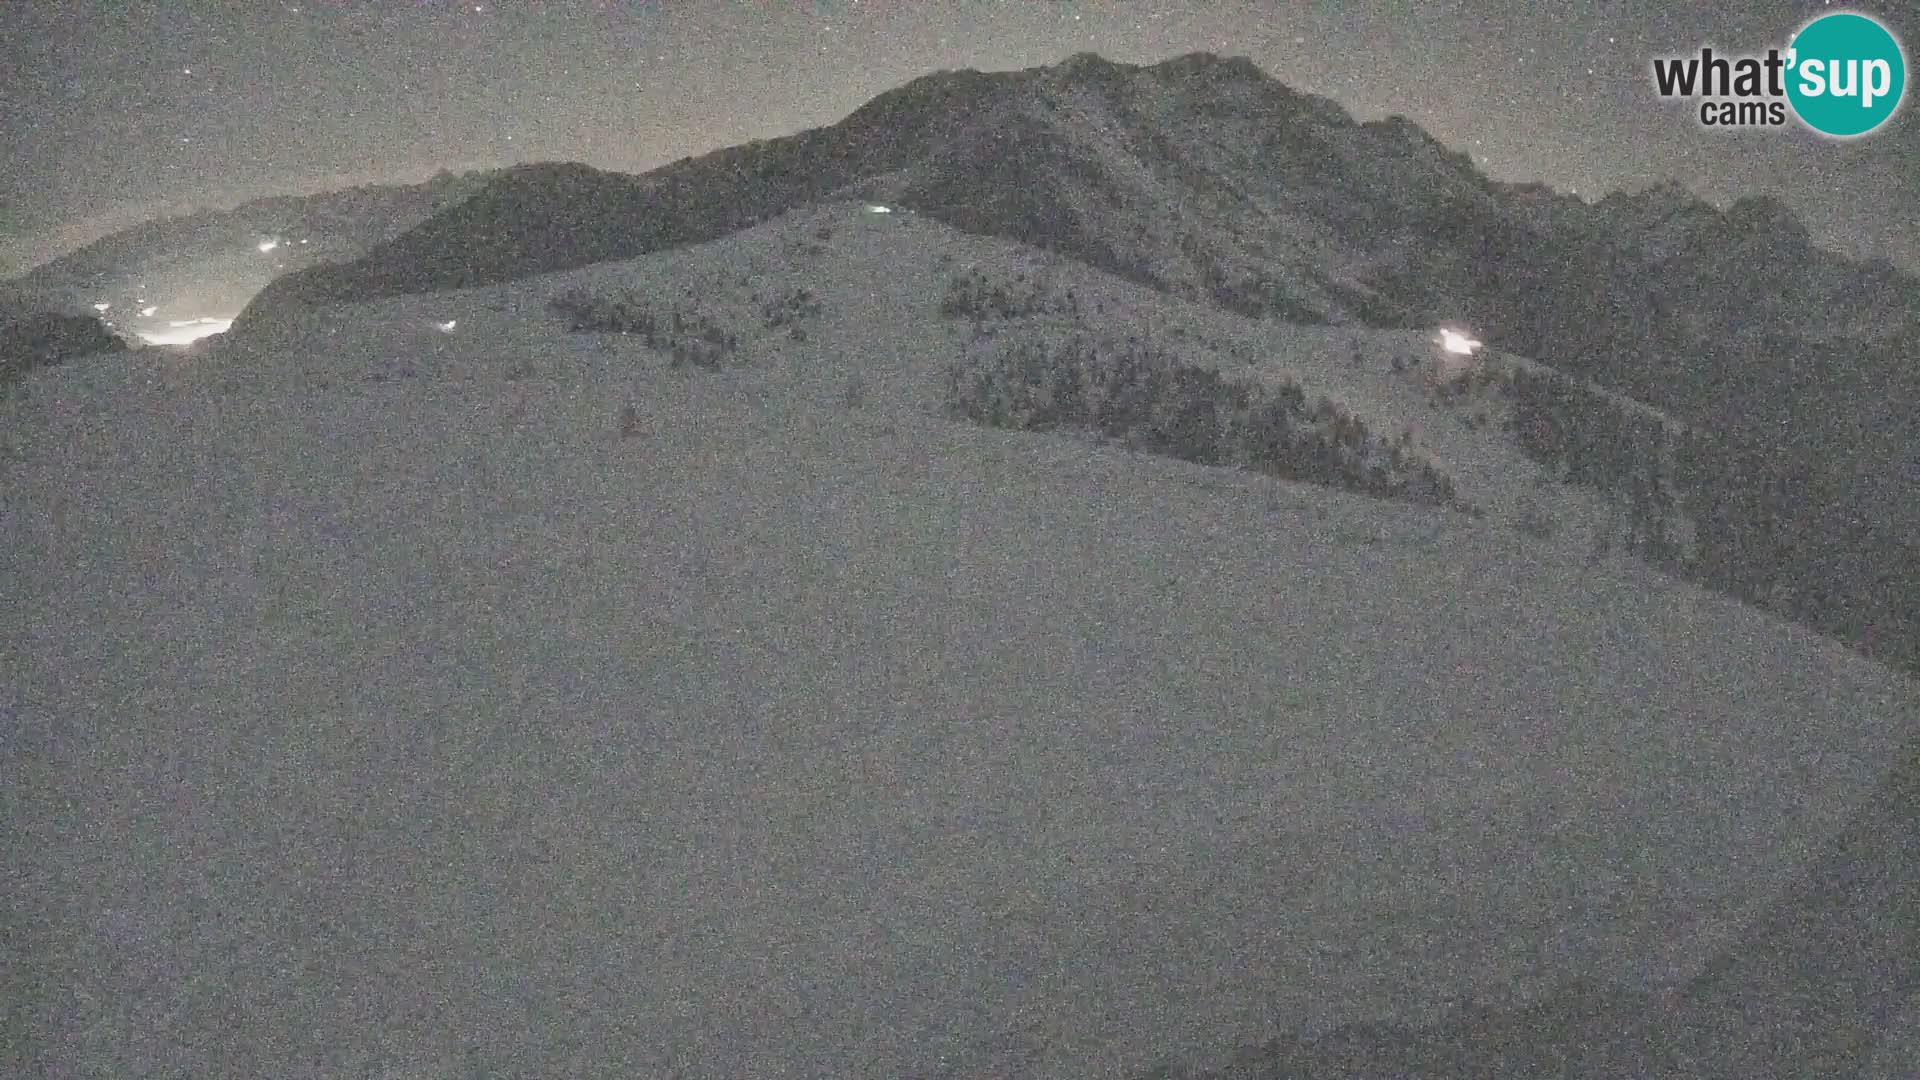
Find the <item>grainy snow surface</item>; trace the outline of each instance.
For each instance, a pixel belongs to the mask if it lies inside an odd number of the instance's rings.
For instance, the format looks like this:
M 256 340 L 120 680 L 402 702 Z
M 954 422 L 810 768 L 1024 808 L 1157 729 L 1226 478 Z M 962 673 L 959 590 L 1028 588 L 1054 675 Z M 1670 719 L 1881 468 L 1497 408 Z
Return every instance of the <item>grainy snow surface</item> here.
M 185 360 L 148 350 L 35 372 L 0 410 L 5 668 L 0 775 L 27 992 L 14 1003 L 32 1061 L 54 1076 L 1105 1076 L 1363 1017 L 1418 1021 L 1458 998 L 1525 1001 L 1577 975 L 1647 986 L 1689 976 L 1803 866 L 1882 776 L 1918 700 L 1912 684 L 1821 639 L 1686 585 L 1483 521 L 1048 437 L 973 429 L 929 414 L 937 367 L 966 337 L 934 312 L 953 267 L 1028 257 L 903 215 L 864 215 L 854 204 L 813 211 L 710 246 L 508 286 L 347 308 Z M 566 287 L 625 283 L 695 293 L 741 326 L 740 366 L 718 373 L 669 371 L 640 345 L 570 333 L 543 305 Z M 1232 337 L 1331 393 L 1346 375 L 1292 345 L 1306 333 L 1211 313 L 1077 271 L 1116 313 Z M 800 344 L 759 326 L 752 288 L 811 286 L 827 308 Z M 1357 336 L 1380 360 L 1376 394 L 1405 335 Z M 788 256 L 823 221 L 838 230 L 823 256 Z M 1504 457 L 1469 473 L 1493 503 Z

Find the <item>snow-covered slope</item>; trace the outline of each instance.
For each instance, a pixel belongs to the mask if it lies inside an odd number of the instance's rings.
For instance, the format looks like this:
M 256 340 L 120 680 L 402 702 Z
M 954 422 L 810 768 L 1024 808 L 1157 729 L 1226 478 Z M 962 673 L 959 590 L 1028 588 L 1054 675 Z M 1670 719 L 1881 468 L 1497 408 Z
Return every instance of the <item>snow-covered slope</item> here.
M 1412 432 L 1416 447 L 1453 479 L 1463 499 L 1506 523 L 1531 513 L 1556 521 L 1559 546 L 1571 559 L 1589 556 L 1596 535 L 1618 532 L 1617 512 L 1583 490 L 1546 483 L 1543 471 L 1500 431 L 1503 405 L 1484 394 L 1440 398 L 1435 376 L 1453 361 L 1438 349 L 1433 332 L 1302 325 L 1250 318 L 1121 280 L 1064 256 L 996 238 L 965 234 L 915 213 L 865 214 L 860 203 L 831 203 L 797 211 L 710 245 L 547 276 L 527 285 L 398 298 L 362 306 L 347 320 L 330 308 L 296 310 L 240 326 L 230 335 L 249 379 L 359 377 L 334 356 L 362 357 L 380 371 L 471 370 L 471 340 L 499 344 L 503 354 L 530 355 L 547 349 L 554 327 L 547 301 L 576 292 L 594 296 L 638 295 L 664 318 L 671 308 L 746 329 L 742 358 L 787 357 L 769 377 L 802 385 L 816 401 L 837 401 L 851 378 L 895 406 L 938 412 L 939 368 L 947 360 L 990 351 L 1006 339 L 1055 340 L 1079 332 L 1109 346 L 1133 342 L 1191 364 L 1214 367 L 1238 379 L 1273 385 L 1288 379 L 1343 406 L 1384 440 Z M 1039 310 L 978 335 L 964 318 L 943 322 L 934 315 L 956 281 L 975 277 L 1003 286 Z M 785 331 L 763 325 L 767 301 L 803 289 L 816 294 L 825 312 L 798 346 Z M 646 351 L 615 336 L 569 342 L 571 353 L 598 350 L 605 362 L 623 366 Z M 1471 367 L 1536 368 L 1523 359 L 1483 349 Z M 255 363 L 261 349 L 301 360 L 289 372 Z M 1468 425 L 1476 412 L 1491 426 Z
M 1575 976 L 1660 985 L 1691 974 L 1806 863 L 1882 776 L 1920 701 L 1913 684 L 1818 638 L 1629 564 L 1582 565 L 1570 547 L 1519 536 L 1503 521 L 1355 497 L 1053 437 L 973 429 L 932 415 L 940 362 L 983 344 L 935 313 L 950 276 L 970 266 L 1050 278 L 1098 314 L 1263 378 L 1267 367 L 1411 425 L 1423 412 L 1390 361 L 1412 338 L 1330 339 L 1236 318 L 920 219 L 833 203 L 706 246 L 489 288 L 300 313 L 184 361 L 146 350 L 31 374 L 0 410 L 7 656 L 0 789 L 31 994 L 12 996 L 31 1059 L 57 1075 L 1098 1076 L 1363 1017 L 1423 1019 L 1457 998 L 1528 1000 Z M 629 287 L 737 330 L 735 363 L 719 371 L 672 370 L 635 340 L 567 333 L 550 298 Z M 1489 506 L 1530 484 L 1520 462 L 1433 412 L 1417 437 Z M 821 301 L 799 340 L 764 317 L 764 299 L 804 285 Z
M 882 94 L 834 125 L 719 150 L 632 177 L 556 162 L 505 169 L 470 198 L 342 265 L 314 266 L 279 277 L 248 305 L 241 324 L 263 324 L 299 307 L 505 282 L 705 241 L 827 199 L 861 198 L 896 203 L 965 231 L 1033 244 L 1173 295 L 1298 322 L 1423 329 L 1435 321 L 1462 321 L 1492 344 L 1627 393 L 1664 411 L 1774 449 L 1906 476 L 1920 435 L 1920 381 L 1910 360 L 1920 339 L 1920 282 L 1886 264 L 1859 264 L 1813 246 L 1806 229 L 1774 199 L 1751 198 L 1719 210 L 1671 184 L 1595 202 L 1494 182 L 1416 125 L 1397 117 L 1359 124 L 1333 101 L 1294 91 L 1244 59 L 1194 53 L 1139 67 L 1086 54 L 1017 72 L 938 72 Z M 1859 512 L 1879 520 L 1915 501 L 1899 491 Z M 1756 282 L 1747 267 L 1777 268 Z

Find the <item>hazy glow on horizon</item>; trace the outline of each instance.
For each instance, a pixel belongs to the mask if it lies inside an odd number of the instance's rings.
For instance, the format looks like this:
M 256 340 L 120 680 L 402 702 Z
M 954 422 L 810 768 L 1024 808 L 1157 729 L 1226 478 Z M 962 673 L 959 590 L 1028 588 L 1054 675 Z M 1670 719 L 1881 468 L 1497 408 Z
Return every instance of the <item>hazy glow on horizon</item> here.
M 198 319 L 170 321 L 167 329 L 158 331 L 138 331 L 138 335 L 149 345 L 183 345 L 227 331 L 233 323 L 233 318 L 202 317 Z

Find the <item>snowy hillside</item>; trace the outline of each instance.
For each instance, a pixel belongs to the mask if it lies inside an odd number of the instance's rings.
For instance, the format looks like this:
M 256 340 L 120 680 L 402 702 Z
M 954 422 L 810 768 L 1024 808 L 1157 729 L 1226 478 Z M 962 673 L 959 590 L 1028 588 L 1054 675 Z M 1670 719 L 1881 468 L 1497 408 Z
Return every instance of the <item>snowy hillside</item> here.
M 260 323 L 302 306 L 491 284 L 712 240 L 825 199 L 862 198 L 904 207 L 967 232 L 1033 244 L 1171 295 L 1295 322 L 1405 329 L 1459 321 L 1494 346 L 1612 388 L 1672 415 L 1786 453 L 1845 463 L 1860 491 L 1891 470 L 1898 489 L 1846 509 L 1879 520 L 1907 514 L 1920 417 L 1920 281 L 1884 263 L 1858 263 L 1812 246 L 1807 230 L 1775 200 L 1753 197 L 1719 209 L 1670 184 L 1596 201 L 1495 182 L 1416 125 L 1399 117 L 1359 123 L 1332 101 L 1293 90 L 1246 60 L 1198 53 L 1139 67 L 1081 53 L 1054 65 L 1012 72 L 939 71 L 882 94 L 834 125 L 711 152 L 632 177 L 557 162 L 506 169 L 468 199 L 343 265 L 310 267 L 275 280 L 240 319 Z M 1850 594 L 1820 614 L 1825 624 L 1871 599 Z M 1776 268 L 1759 287 L 1746 271 L 1757 264 Z M 1843 581 L 1823 580 L 1822 592 L 1845 593 Z
M 9 890 L 38 983 L 9 1004 L 32 1061 L 53 1075 L 1108 1076 L 1358 1019 L 1423 1021 L 1457 1000 L 1523 1003 L 1578 977 L 1652 988 L 1693 976 L 1808 863 L 1885 773 L 1920 704 L 1914 684 L 1817 637 L 1626 562 L 1584 563 L 1585 540 L 1522 536 L 1504 514 L 1536 485 L 1526 460 L 1437 407 L 1393 360 L 1429 349 L 1420 336 L 1250 322 L 917 217 L 829 203 L 712 244 L 487 288 L 309 310 L 247 329 L 191 361 L 145 350 L 30 373 L 0 409 L 7 618 L 0 818 L 13 830 Z M 1090 322 L 1138 328 L 1188 357 L 1341 398 L 1381 432 L 1407 426 L 1486 517 L 1371 499 L 1054 436 L 979 429 L 938 415 L 942 366 L 1044 322 L 981 333 L 938 310 L 953 277 L 973 269 L 1071 291 Z M 634 337 L 569 332 L 552 299 L 627 291 L 731 338 L 718 370 L 678 367 Z
M 231 336 L 250 378 L 282 378 L 280 369 L 254 368 L 252 351 L 268 347 L 292 357 L 311 351 L 379 356 L 374 370 L 427 372 L 469 363 L 463 343 L 476 339 L 539 351 L 553 330 L 548 301 L 573 294 L 620 299 L 632 293 L 664 319 L 673 311 L 752 329 L 740 345 L 742 363 L 774 354 L 788 360 L 773 377 L 798 381 L 818 400 L 833 401 L 851 379 L 892 405 L 939 412 L 939 368 L 950 359 L 990 353 L 1007 341 L 1046 341 L 1081 332 L 1104 344 L 1130 341 L 1255 384 L 1299 383 L 1312 396 L 1334 400 L 1385 439 L 1413 432 L 1415 447 L 1453 479 L 1464 501 L 1509 524 L 1528 514 L 1551 520 L 1570 559 L 1590 555 L 1596 535 L 1616 532 L 1618 513 L 1588 491 L 1550 483 L 1500 431 L 1501 403 L 1481 394 L 1443 396 L 1440 389 L 1456 372 L 1538 367 L 1520 358 L 1483 350 L 1469 361 L 1441 351 L 1432 332 L 1301 325 L 1254 319 L 1128 283 L 1062 256 L 1001 240 L 964 234 L 913 213 L 869 214 L 859 204 L 829 203 L 700 248 L 547 276 L 526 289 L 482 290 L 401 298 L 359 308 L 382 315 L 355 323 L 322 308 L 245 323 Z M 971 279 L 1005 288 L 1024 309 L 1005 320 L 936 317 L 943 299 Z M 769 302 L 806 290 L 826 311 L 803 343 L 766 323 Z M 569 343 L 569 349 L 600 349 L 609 357 L 644 353 L 633 341 L 605 335 Z M 332 362 L 302 366 L 291 375 L 328 382 L 351 374 Z M 834 358 L 833 365 L 802 364 L 793 357 Z M 391 335 L 410 343 L 395 352 Z

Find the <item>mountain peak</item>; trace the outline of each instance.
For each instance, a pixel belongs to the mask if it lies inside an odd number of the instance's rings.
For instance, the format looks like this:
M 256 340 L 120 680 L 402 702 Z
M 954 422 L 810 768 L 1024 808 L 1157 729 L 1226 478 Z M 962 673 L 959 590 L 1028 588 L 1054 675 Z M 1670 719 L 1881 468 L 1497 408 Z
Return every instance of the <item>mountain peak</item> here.
M 1602 206 L 1630 208 L 1634 210 L 1661 213 L 1697 212 L 1712 209 L 1710 204 L 1678 181 L 1664 180 L 1638 191 L 1630 193 L 1622 191 L 1611 193 L 1601 201 Z
M 1725 211 L 1727 224 L 1741 230 L 1778 235 L 1804 243 L 1811 243 L 1807 228 L 1786 204 L 1769 194 L 1739 198 Z
M 1485 185 L 1484 178 L 1468 153 L 1451 149 L 1416 122 L 1403 115 L 1395 114 L 1384 118 L 1365 122 L 1360 127 L 1394 149 L 1395 155 L 1410 155 L 1413 160 L 1424 160 L 1464 180 L 1470 180 L 1476 187 Z
M 1198 51 L 1180 55 L 1146 66 L 1111 60 L 1095 52 L 1082 50 L 1055 65 L 1037 70 L 1058 74 L 1071 82 L 1085 81 L 1107 83 L 1143 73 L 1164 84 L 1187 85 L 1215 90 L 1233 87 L 1286 88 L 1246 56 L 1225 57 L 1211 52 Z
M 1110 60 L 1093 51 L 1081 51 L 1071 55 L 1057 65 L 1060 70 L 1071 73 L 1076 72 L 1129 72 L 1138 69 L 1134 66 Z
M 1171 58 L 1156 65 L 1150 70 L 1162 76 L 1192 77 L 1196 76 L 1219 81 L 1235 80 L 1270 81 L 1271 77 L 1246 56 L 1223 57 L 1210 52 L 1198 51 Z
M 1364 122 L 1362 128 L 1423 148 L 1435 150 L 1449 157 L 1461 156 L 1450 150 L 1421 125 L 1402 114 L 1393 114 L 1381 119 Z

